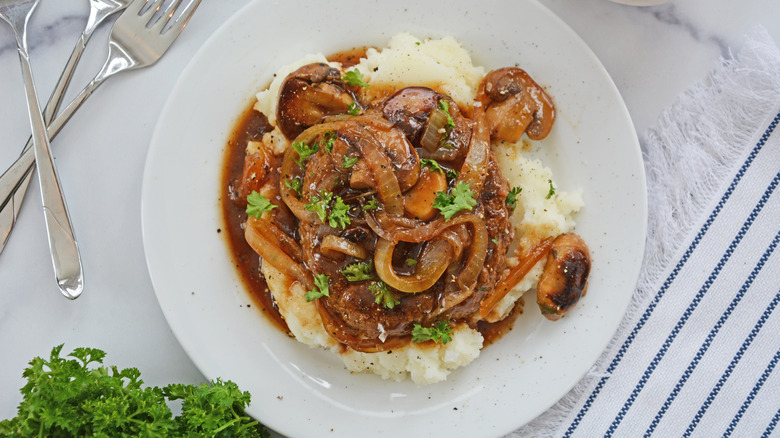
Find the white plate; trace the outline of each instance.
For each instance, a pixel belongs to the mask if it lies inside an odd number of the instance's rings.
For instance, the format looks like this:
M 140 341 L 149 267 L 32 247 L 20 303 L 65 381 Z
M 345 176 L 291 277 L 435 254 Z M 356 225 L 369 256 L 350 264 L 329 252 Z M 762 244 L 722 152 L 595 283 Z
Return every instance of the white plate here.
M 611 339 L 623 315 L 637 280 L 645 241 L 646 197 L 642 159 L 633 125 L 616 88 L 597 58 L 571 29 L 534 0 L 483 2 L 452 0 L 437 6 L 418 0 L 356 2 L 307 0 L 303 2 L 254 1 L 234 16 L 199 50 L 172 92 L 155 129 L 145 169 L 142 206 L 143 237 L 148 266 L 162 310 L 184 349 L 207 377 L 233 380 L 253 395 L 249 413 L 277 431 L 290 436 L 500 436 L 526 423 L 556 402 L 585 374 Z M 475 62 L 491 69 L 518 63 L 547 88 L 557 105 L 559 117 L 551 135 L 543 143 L 545 159 L 563 190 L 583 188 L 586 207 L 578 216 L 577 230 L 591 246 L 594 265 L 588 295 L 570 315 L 555 324 L 542 319 L 532 300 L 511 333 L 485 350 L 470 366 L 453 372 L 446 382 L 422 387 L 383 380 L 375 375 L 351 375 L 334 355 L 296 343 L 272 326 L 251 303 L 230 261 L 225 242 L 217 230 L 223 227 L 219 203 L 223 148 L 236 117 L 258 91 L 267 85 L 276 69 L 310 52 L 332 53 L 362 45 L 384 46 L 392 35 L 406 30 L 422 38 L 454 35 L 472 54 Z

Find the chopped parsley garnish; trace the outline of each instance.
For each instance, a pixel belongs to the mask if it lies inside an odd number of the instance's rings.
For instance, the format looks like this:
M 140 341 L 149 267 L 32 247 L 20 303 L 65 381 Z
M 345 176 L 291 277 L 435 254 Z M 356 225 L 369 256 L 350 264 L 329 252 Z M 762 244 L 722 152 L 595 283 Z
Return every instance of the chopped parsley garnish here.
M 493 238 L 492 240 L 491 238 L 491 242 L 492 242 L 496 245 L 498 245 L 499 242 L 497 238 Z
M 299 157 L 297 160 L 293 160 L 303 168 L 305 167 L 303 163 L 308 158 L 319 150 L 318 143 L 314 143 L 314 145 L 310 146 L 302 142 L 293 142 L 291 146 L 297 153 Z
M 416 343 L 424 342 L 430 340 L 438 343 L 445 344 L 452 340 L 452 330 L 449 321 L 439 321 L 435 323 L 434 327 L 427 328 L 423 327 L 419 324 L 415 324 L 412 333 L 412 341 Z
M 516 196 L 523 191 L 521 187 L 513 187 L 509 192 L 507 196 L 505 201 L 507 206 L 513 209 L 517 208 L 516 207 L 517 201 Z
M 327 217 L 327 209 L 330 202 L 333 196 L 333 192 L 328 192 L 323 190 L 320 195 L 314 195 L 310 196 L 310 203 L 305 205 L 304 208 L 309 211 L 314 211 L 322 222 L 324 223 Z
M 355 116 L 359 115 L 361 109 L 359 105 L 355 102 L 352 102 L 347 105 L 349 114 Z
M 335 141 L 337 137 L 335 132 L 333 131 L 327 131 L 323 136 L 323 144 L 325 149 L 328 153 L 332 153 L 333 148 Z
M 459 182 L 449 195 L 444 191 L 438 192 L 434 202 L 433 207 L 439 209 L 446 221 L 449 221 L 454 215 L 463 210 L 471 210 L 478 203 L 474 199 L 474 195 L 467 183 Z
M 252 216 L 256 218 L 261 218 L 262 214 L 272 209 L 278 207 L 272 203 L 264 196 L 257 192 L 253 190 L 251 194 L 247 198 L 248 204 L 246 210 L 247 215 Z
M 345 155 L 342 159 L 342 165 L 341 163 L 342 168 L 346 169 L 350 168 L 356 164 L 360 159 L 361 158 L 357 156 L 351 157 Z
M 431 170 L 440 172 L 444 173 L 444 169 L 440 166 L 436 160 L 430 159 L 420 158 L 420 165 L 429 167 Z
M 401 302 L 395 297 L 395 295 L 383 281 L 377 281 L 368 286 L 369 291 L 373 293 L 375 297 L 375 303 L 383 305 L 386 308 L 392 309 Z
M 286 180 L 284 181 L 285 185 L 286 186 L 291 189 L 298 193 L 300 197 L 302 193 L 302 186 L 303 182 L 301 178 L 295 178 L 290 180 Z
M 336 228 L 340 227 L 345 230 L 347 224 L 351 222 L 347 214 L 350 208 L 343 201 L 341 197 L 335 196 L 335 201 L 331 209 L 331 211 L 328 217 L 328 222 L 331 227 Z
M 549 191 L 545 198 L 545 199 L 549 199 L 554 195 L 556 191 L 555 187 L 554 187 L 551 178 L 549 181 L 548 179 L 549 187 Z
M 316 274 L 314 277 L 314 282 L 315 284 L 313 289 L 305 294 L 305 298 L 308 303 L 316 299 L 320 298 L 324 296 L 329 296 L 329 282 L 330 276 L 323 274 Z
M 418 262 L 417 260 L 409 258 L 408 257 L 405 261 L 405 264 L 410 267 L 413 266 L 415 266 Z
M 379 208 L 376 198 L 372 198 L 363 206 L 363 210 L 365 211 L 377 209 Z
M 360 262 L 349 265 L 344 268 L 341 272 L 348 281 L 353 282 L 368 280 L 374 279 L 373 270 L 373 260 L 368 263 Z
M 370 85 L 363 80 L 363 76 L 361 72 L 357 68 L 346 72 L 342 79 L 348 86 L 352 86 L 369 87 Z
M 438 102 L 438 108 L 442 111 L 447 115 L 447 122 L 445 128 L 447 131 L 448 135 L 450 131 L 454 126 L 455 128 L 455 123 L 449 112 L 449 102 L 441 98 Z

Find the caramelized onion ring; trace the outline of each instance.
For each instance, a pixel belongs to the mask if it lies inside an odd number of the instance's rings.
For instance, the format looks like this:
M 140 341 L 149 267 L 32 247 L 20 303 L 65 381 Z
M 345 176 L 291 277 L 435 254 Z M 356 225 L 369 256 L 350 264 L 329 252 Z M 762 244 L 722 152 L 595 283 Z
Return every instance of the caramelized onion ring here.
M 545 257 L 552 247 L 553 238 L 547 238 L 542 241 L 532 248 L 523 258 L 518 265 L 511 269 L 505 277 L 500 280 L 492 294 L 487 297 L 480 305 L 479 313 L 484 319 L 495 306 L 513 287 L 517 285 L 540 260 Z
M 344 238 L 334 235 L 328 235 L 323 238 L 320 249 L 323 254 L 332 258 L 331 255 L 336 255 L 333 253 L 341 253 L 360 259 L 365 259 L 369 257 L 368 252 L 361 246 Z
M 480 199 L 485 179 L 487 175 L 487 169 L 490 157 L 490 137 L 489 132 L 485 118 L 485 109 L 481 105 L 475 108 L 474 116 L 475 126 L 469 145 L 469 149 L 456 182 L 468 183 L 470 189 L 474 194 L 474 199 Z
M 409 276 L 400 276 L 396 274 L 392 265 L 393 254 L 396 244 L 380 238 L 377 243 L 374 258 L 375 269 L 380 279 L 392 287 L 402 292 L 413 293 L 425 291 L 436 283 L 452 261 L 454 251 L 450 243 L 444 240 L 435 240 L 427 243 L 413 274 Z
M 267 220 L 250 217 L 246 222 L 245 233 L 245 238 L 247 242 L 252 248 L 261 258 L 264 263 L 268 263 L 285 275 L 293 278 L 302 283 L 307 290 L 311 288 L 313 283 L 310 273 L 302 268 L 300 264 L 289 255 L 282 250 L 277 239 L 273 238 L 269 238 L 269 234 L 278 233 L 283 235 L 284 233 Z

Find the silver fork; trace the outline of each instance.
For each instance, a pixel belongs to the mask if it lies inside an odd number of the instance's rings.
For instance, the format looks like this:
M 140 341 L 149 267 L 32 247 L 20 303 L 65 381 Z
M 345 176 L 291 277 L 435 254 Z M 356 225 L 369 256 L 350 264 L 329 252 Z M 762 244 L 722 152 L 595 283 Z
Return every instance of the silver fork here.
M 0 17 L 12 27 L 16 38 L 22 69 L 26 93 L 26 97 L 31 127 L 33 144 L 32 150 L 38 172 L 44 214 L 51 256 L 59 288 L 66 297 L 73 299 L 79 296 L 83 288 L 83 275 L 80 255 L 50 149 L 49 140 L 42 112 L 40 108 L 27 49 L 27 24 L 39 0 L 0 0 Z
M 90 11 L 85 27 L 77 41 L 43 112 L 44 121 L 47 125 L 51 122 L 58 110 L 83 52 L 89 40 L 94 32 L 103 21 L 115 13 L 124 10 L 133 0 L 87 0 L 90 5 Z M 16 191 L 9 201 L 11 205 L 6 208 L 0 209 L 0 253 L 3 248 L 18 217 L 19 212 L 27 187 L 32 178 L 32 171 L 24 176 L 24 180 L 19 182 L 24 185 L 22 190 Z M 32 145 L 32 138 L 30 138 L 23 149 L 22 154 Z
M 106 61 L 98 74 L 61 113 L 57 115 L 48 127 L 48 132 L 51 137 L 55 137 L 80 106 L 105 80 L 122 71 L 138 69 L 152 65 L 161 58 L 184 28 L 202 0 L 192 0 L 177 14 L 183 0 L 176 0 L 167 7 L 158 21 L 154 22 L 154 16 L 163 4 L 165 0 L 134 0 L 113 25 L 109 39 L 109 53 Z M 29 141 L 24 153 L 0 178 L 0 253 L 12 230 L 32 175 L 34 157 L 31 153 Z M 171 23 L 171 18 L 177 15 L 179 17 Z M 143 10 L 148 3 L 148 8 Z

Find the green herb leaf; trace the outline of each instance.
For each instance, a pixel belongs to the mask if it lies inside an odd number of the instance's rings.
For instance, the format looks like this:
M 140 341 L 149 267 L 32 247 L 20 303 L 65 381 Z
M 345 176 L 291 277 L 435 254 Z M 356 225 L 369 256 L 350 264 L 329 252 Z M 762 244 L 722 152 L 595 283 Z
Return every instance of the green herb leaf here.
M 433 207 L 439 209 L 446 221 L 449 221 L 454 215 L 463 210 L 471 210 L 478 203 L 473 197 L 474 195 L 470 188 L 468 183 L 458 182 L 450 195 L 444 191 L 438 192 L 434 202 Z
M 412 341 L 416 343 L 424 342 L 430 340 L 438 343 L 445 344 L 452 340 L 452 330 L 449 321 L 437 321 L 433 327 L 426 328 L 421 326 L 420 324 L 415 324 L 412 333 Z
M 346 72 L 342 79 L 348 86 L 352 86 L 369 87 L 370 85 L 363 80 L 363 74 L 356 68 Z
M 329 153 L 332 153 L 333 148 L 335 141 L 337 137 L 336 133 L 333 131 L 328 131 L 324 133 L 323 138 L 323 142 L 325 150 Z
M 342 159 L 342 165 L 341 163 L 342 168 L 346 169 L 350 168 L 356 164 L 360 159 L 360 158 L 361 157 L 357 156 L 352 157 L 344 155 Z
M 455 127 L 455 123 L 449 112 L 449 101 L 442 99 L 438 100 L 438 108 L 446 114 L 448 119 L 444 129 L 447 129 L 447 136 L 452 128 Z
M 256 218 L 261 218 L 262 214 L 272 209 L 276 208 L 278 207 L 269 201 L 269 200 L 259 193 L 253 190 L 251 194 L 247 196 L 247 200 L 248 204 L 246 210 L 247 215 L 252 216 Z
M 141 372 L 135 368 L 119 369 L 115 366 L 107 367 L 102 365 L 105 353 L 99 349 L 77 348 L 66 358 L 60 357 L 62 344 L 53 349 L 49 359 L 33 358 L 22 374 L 28 381 L 21 390 L 23 398 L 17 409 L 18 417 L 0 421 L 0 436 L 52 436 L 197 436 L 268 437 L 269 433 L 263 426 L 249 417 L 244 410 L 250 401 L 250 394 L 239 390 L 235 383 L 218 379 L 210 384 L 192 385 L 173 384 L 163 387 L 142 387 Z M 182 400 L 180 416 L 174 418 L 167 402 Z
M 507 196 L 505 201 L 506 205 L 512 209 L 515 209 L 517 204 L 517 200 L 516 198 L 518 194 L 522 192 L 522 188 L 520 187 L 513 187 L 509 192 Z
M 309 302 L 313 301 L 314 299 L 318 299 L 324 296 L 329 296 L 329 281 L 330 277 L 325 274 L 316 274 L 314 277 L 314 288 L 310 291 L 306 292 L 305 297 L 306 301 Z
M 366 263 L 360 262 L 349 265 L 344 268 L 341 272 L 348 281 L 353 282 L 361 281 L 370 280 L 374 279 L 373 270 L 373 261 Z
M 341 227 L 341 229 L 345 229 L 347 225 L 351 223 L 348 214 L 350 208 L 344 203 L 341 197 L 337 196 L 328 218 L 329 224 L 331 227 L 336 228 Z
M 363 206 L 363 210 L 365 211 L 377 209 L 379 208 L 376 198 L 372 198 Z
M 493 238 L 492 240 L 491 238 L 491 242 L 492 242 L 496 245 L 498 245 L 499 242 L 497 238 Z
M 392 309 L 393 308 L 400 303 L 400 302 L 395 295 L 383 281 L 377 281 L 368 286 L 369 291 L 375 295 L 375 303 L 383 305 L 386 308 Z
M 353 101 L 347 105 L 348 109 L 348 113 L 353 116 L 355 116 L 359 115 L 361 109 L 359 105 L 355 102 Z
M 297 160 L 294 160 L 300 167 L 305 168 L 304 161 L 306 161 L 308 158 L 319 150 L 317 142 L 310 146 L 302 142 L 293 142 L 291 146 L 297 153 L 299 157 Z
M 328 192 L 323 190 L 320 195 L 314 195 L 310 196 L 310 203 L 305 205 L 304 208 L 309 211 L 314 211 L 324 224 L 327 217 L 327 212 L 328 206 L 333 196 L 333 192 Z
M 418 262 L 417 260 L 409 258 L 408 257 L 405 261 L 405 264 L 410 267 L 413 266 L 415 266 Z
M 545 198 L 545 199 L 549 199 L 555 194 L 556 190 L 554 186 L 553 185 L 552 180 L 548 180 L 549 186 L 549 191 Z
M 295 191 L 299 196 L 299 198 L 302 194 L 302 186 L 303 182 L 301 178 L 297 177 L 296 178 L 289 180 L 285 180 L 284 182 L 287 187 Z
M 420 165 L 429 167 L 431 170 L 440 172 L 444 173 L 444 169 L 440 166 L 436 160 L 432 159 L 430 159 L 420 158 Z

